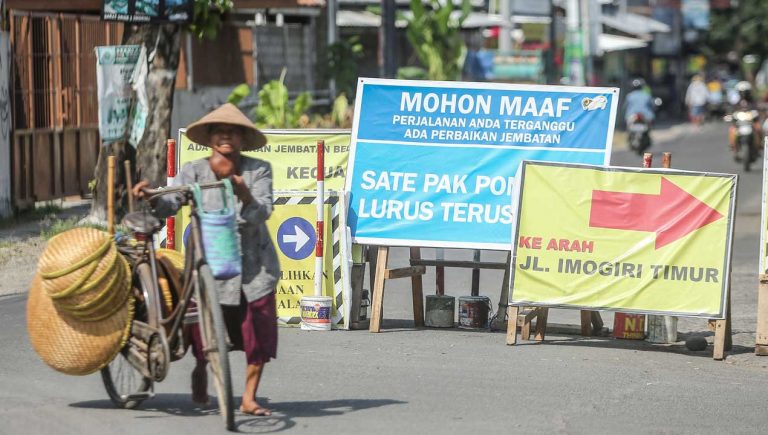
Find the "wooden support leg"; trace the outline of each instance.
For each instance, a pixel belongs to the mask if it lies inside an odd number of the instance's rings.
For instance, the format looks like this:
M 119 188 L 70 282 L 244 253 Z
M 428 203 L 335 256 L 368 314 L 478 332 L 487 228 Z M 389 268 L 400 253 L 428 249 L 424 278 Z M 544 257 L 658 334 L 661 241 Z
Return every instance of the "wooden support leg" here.
M 381 245 L 378 249 L 376 264 L 376 269 L 373 288 L 372 310 L 369 331 L 376 333 L 380 332 L 383 313 L 383 302 L 385 282 L 385 274 L 388 257 L 388 252 L 389 248 Z
M 725 357 L 725 345 L 726 327 L 727 319 L 722 320 L 715 320 L 715 336 L 713 354 L 713 358 L 716 360 L 723 360 Z
M 725 319 L 715 321 L 715 336 L 713 354 L 713 358 L 716 360 L 721 360 L 725 359 L 725 351 L 731 350 L 732 346 L 731 327 L 731 307 L 730 286 L 728 292 L 728 296 L 726 302 L 727 306 Z
M 583 310 L 580 311 L 581 317 L 581 336 L 592 336 L 592 312 Z
M 530 340 L 531 330 L 531 320 L 535 315 L 536 311 L 535 307 L 534 309 L 528 308 L 529 312 L 525 314 L 521 328 L 521 340 Z
M 603 321 L 599 312 L 595 311 L 591 311 L 591 315 L 592 335 L 599 335 L 604 325 Z
M 542 341 L 545 339 L 545 335 L 547 323 L 548 313 L 548 308 L 538 308 L 538 314 L 536 323 L 535 334 L 535 341 Z
M 517 324 L 521 329 L 521 340 L 530 340 L 531 332 L 531 327 L 533 319 L 537 317 L 539 313 L 539 308 L 533 307 L 526 307 L 518 310 L 518 317 Z
M 756 339 L 755 354 L 759 356 L 768 356 L 768 274 L 762 274 L 759 281 L 758 298 L 757 320 Z
M 507 323 L 506 344 L 509 345 L 513 345 L 516 343 L 517 335 L 517 320 L 519 309 L 519 307 L 515 306 L 507 306 L 507 313 L 508 319 Z
M 416 327 L 424 327 L 423 286 L 422 274 L 411 276 L 412 288 L 414 322 Z M 420 248 L 416 247 L 417 248 L 410 248 L 410 259 L 421 259 L 420 252 Z
M 731 306 L 730 287 L 729 290 L 726 314 L 725 336 L 724 351 L 732 351 L 732 331 Z
M 510 323 L 516 326 L 517 318 L 508 318 L 506 323 L 504 322 L 504 318 L 501 314 L 506 310 L 509 302 L 509 284 L 510 274 L 511 252 L 508 252 L 507 256 L 500 297 L 498 305 L 498 314 L 493 321 L 491 325 L 491 330 L 498 331 L 503 331 Z

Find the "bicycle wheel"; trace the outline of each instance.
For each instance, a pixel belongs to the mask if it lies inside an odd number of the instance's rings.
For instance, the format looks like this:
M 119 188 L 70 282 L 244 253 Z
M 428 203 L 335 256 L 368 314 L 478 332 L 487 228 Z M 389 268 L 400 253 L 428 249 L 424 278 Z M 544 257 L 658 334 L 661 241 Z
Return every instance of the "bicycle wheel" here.
M 145 376 L 130 363 L 126 357 L 129 347 L 128 343 L 108 365 L 101 369 L 101 375 L 104 386 L 112 402 L 116 407 L 126 409 L 134 409 L 144 400 L 150 396 L 146 393 L 152 388 L 153 381 Z M 138 289 L 142 297 L 135 300 L 134 320 L 146 321 L 148 316 L 148 305 L 153 303 L 151 299 L 153 294 L 148 288 L 151 278 L 151 272 L 148 267 L 139 267 L 133 278 L 133 289 Z
M 213 276 L 208 265 L 203 263 L 198 270 L 198 281 L 197 296 L 200 321 L 200 328 L 204 351 L 210 366 L 217 394 L 220 412 L 228 430 L 234 430 L 234 420 L 233 397 L 228 354 L 227 333 L 221 308 L 219 304 Z
M 150 396 L 147 393 L 150 389 L 152 385 L 152 380 L 143 376 L 126 358 L 124 354 L 126 347 L 116 358 L 101 370 L 101 375 L 104 386 L 111 401 L 116 407 L 126 409 L 134 409 Z

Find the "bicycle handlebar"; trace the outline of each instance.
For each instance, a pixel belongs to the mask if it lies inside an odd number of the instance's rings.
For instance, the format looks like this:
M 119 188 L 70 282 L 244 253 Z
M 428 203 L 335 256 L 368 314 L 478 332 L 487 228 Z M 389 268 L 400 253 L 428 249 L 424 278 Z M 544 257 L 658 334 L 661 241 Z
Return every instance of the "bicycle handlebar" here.
M 184 186 L 166 187 L 154 189 L 144 188 L 140 190 L 146 194 L 144 200 L 149 201 L 160 196 L 176 193 L 187 193 L 192 191 L 191 185 L 182 185 Z M 217 182 L 201 183 L 199 185 L 202 190 L 214 188 L 220 188 L 224 187 L 224 181 L 215 181 Z

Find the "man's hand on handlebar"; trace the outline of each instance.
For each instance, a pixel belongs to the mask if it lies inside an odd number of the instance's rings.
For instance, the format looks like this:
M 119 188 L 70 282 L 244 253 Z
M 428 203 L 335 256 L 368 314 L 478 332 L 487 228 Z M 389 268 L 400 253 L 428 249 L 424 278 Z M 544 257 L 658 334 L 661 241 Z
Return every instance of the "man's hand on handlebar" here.
M 145 179 L 140 181 L 133 186 L 132 192 L 134 197 L 140 199 L 145 199 L 147 196 L 144 190 L 150 186 L 149 181 Z

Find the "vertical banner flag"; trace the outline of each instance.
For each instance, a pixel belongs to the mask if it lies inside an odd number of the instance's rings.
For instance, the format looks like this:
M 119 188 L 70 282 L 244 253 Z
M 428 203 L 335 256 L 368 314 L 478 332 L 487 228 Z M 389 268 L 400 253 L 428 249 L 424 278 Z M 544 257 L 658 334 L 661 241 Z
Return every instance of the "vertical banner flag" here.
M 10 134 L 12 126 L 10 89 L 11 77 L 10 70 L 12 58 L 11 58 L 9 33 L 5 32 L 0 32 L 0 218 L 6 218 L 13 214 L 11 186 L 11 139 Z
M 510 227 L 514 220 L 510 197 L 515 187 L 515 176 L 522 159 L 609 165 L 612 139 L 619 92 L 616 88 L 577 87 L 455 82 L 429 82 L 364 78 L 359 80 L 346 189 L 350 192 L 349 222 L 354 243 L 378 245 L 490 249 L 510 249 Z
M 99 133 L 103 143 L 109 143 L 124 139 L 128 131 L 128 124 L 132 103 L 132 89 L 130 83 L 141 49 L 141 45 L 126 45 L 124 46 L 102 46 L 96 47 L 97 68 L 97 88 L 99 107 L 98 117 L 99 121 Z
M 521 173 L 510 282 L 510 304 L 560 307 L 708 318 L 724 318 L 728 291 L 737 180 L 737 175 L 692 172 L 688 171 L 606 167 L 538 162 L 523 162 Z

